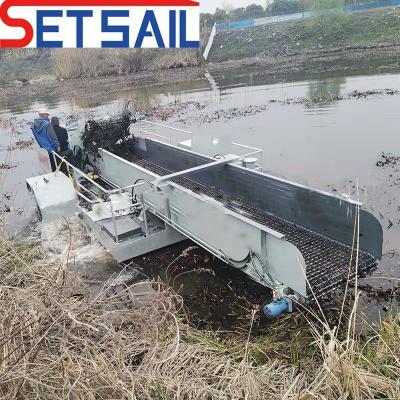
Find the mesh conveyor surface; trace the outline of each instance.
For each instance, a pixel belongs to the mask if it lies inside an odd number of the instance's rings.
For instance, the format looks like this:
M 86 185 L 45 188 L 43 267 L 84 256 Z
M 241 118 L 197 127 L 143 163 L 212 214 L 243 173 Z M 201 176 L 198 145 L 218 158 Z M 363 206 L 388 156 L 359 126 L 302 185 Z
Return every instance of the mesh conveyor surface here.
M 198 194 L 202 194 L 213 198 L 222 203 L 229 209 L 269 228 L 285 235 L 285 239 L 297 247 L 302 254 L 306 263 L 307 279 L 317 297 L 321 297 L 328 294 L 342 285 L 348 279 L 350 260 L 352 260 L 351 271 L 351 278 L 355 278 L 357 252 L 347 246 L 273 215 L 253 206 L 242 199 L 228 195 L 217 188 L 204 185 L 190 179 L 182 177 L 174 179 L 174 182 Z M 363 252 L 359 252 L 358 259 L 358 275 L 364 275 L 376 266 L 376 261 L 373 256 Z M 134 163 L 160 176 L 168 175 L 172 172 L 145 159 L 136 159 Z

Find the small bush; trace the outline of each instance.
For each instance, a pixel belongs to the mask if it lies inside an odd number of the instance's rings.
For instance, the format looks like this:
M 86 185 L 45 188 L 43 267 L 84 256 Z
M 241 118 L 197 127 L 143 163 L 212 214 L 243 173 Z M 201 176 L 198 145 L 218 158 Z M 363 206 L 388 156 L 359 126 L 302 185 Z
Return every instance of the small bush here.
M 5 83 L 6 81 L 6 76 L 4 72 L 0 70 L 0 85 Z
M 345 27 L 349 20 L 349 14 L 344 9 L 345 0 L 309 0 L 309 8 L 313 15 L 307 22 L 308 28 L 309 31 L 324 38 L 341 33 L 345 32 Z
M 135 73 L 147 68 L 152 61 L 154 57 L 154 51 L 151 49 L 116 49 L 114 50 L 109 50 L 107 53 L 107 59 L 108 59 L 115 64 L 114 69 L 114 73 L 125 74 Z

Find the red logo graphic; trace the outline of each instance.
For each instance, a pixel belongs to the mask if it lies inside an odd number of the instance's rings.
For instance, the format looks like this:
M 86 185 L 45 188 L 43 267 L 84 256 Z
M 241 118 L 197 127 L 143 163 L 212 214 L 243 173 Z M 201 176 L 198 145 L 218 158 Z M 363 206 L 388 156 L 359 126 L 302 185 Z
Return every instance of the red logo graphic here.
M 23 37 L 19 39 L 0 39 L 0 48 L 12 48 L 25 47 L 32 41 L 34 32 L 32 26 L 29 21 L 19 18 L 11 18 L 8 14 L 10 7 L 40 7 L 44 6 L 51 7 L 111 7 L 109 6 L 118 7 L 186 7 L 199 6 L 199 2 L 190 0 L 60 0 L 56 1 L 52 0 L 5 0 L 0 7 L 0 20 L 9 27 L 22 28 L 25 33 Z

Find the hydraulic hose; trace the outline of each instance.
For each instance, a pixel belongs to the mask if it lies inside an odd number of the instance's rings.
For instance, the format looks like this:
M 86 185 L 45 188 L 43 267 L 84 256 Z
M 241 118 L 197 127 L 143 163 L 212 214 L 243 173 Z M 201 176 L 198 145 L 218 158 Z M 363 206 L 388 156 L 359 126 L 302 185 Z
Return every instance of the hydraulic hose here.
M 133 204 L 137 203 L 137 197 L 135 193 L 134 195 L 134 191 L 135 187 L 132 187 L 131 193 L 132 201 Z M 151 182 L 143 178 L 138 178 L 134 183 L 134 185 L 142 181 L 143 182 L 148 183 L 151 188 L 152 186 Z
M 243 269 L 247 266 L 247 264 L 251 259 L 251 250 L 249 253 L 243 260 L 236 260 L 224 254 L 224 253 L 220 248 L 219 250 L 223 255 L 224 259 L 226 259 L 234 268 L 242 270 Z
M 278 289 L 278 285 L 277 285 L 275 280 L 272 276 L 263 262 L 256 253 L 255 253 L 251 251 L 250 253 L 252 265 L 257 272 L 257 268 L 254 262 L 254 257 L 257 259 L 262 268 L 262 269 L 269 279 L 269 284 L 271 285 L 272 289 L 276 290 Z M 265 278 L 264 277 L 260 275 L 260 279 L 265 282 Z

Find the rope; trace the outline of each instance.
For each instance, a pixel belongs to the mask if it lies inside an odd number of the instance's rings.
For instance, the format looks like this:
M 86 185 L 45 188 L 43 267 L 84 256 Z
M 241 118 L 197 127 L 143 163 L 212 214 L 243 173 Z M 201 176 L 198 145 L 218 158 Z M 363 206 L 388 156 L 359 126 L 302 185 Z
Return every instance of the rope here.
M 70 167 L 66 160 L 64 159 L 67 157 L 60 157 L 61 159 L 60 163 L 57 165 L 56 170 L 55 172 L 58 173 L 60 172 L 62 164 L 65 163 L 67 167 L 68 176 L 72 181 L 73 179 L 73 178 L 70 171 Z M 54 155 L 53 156 L 54 158 Z

